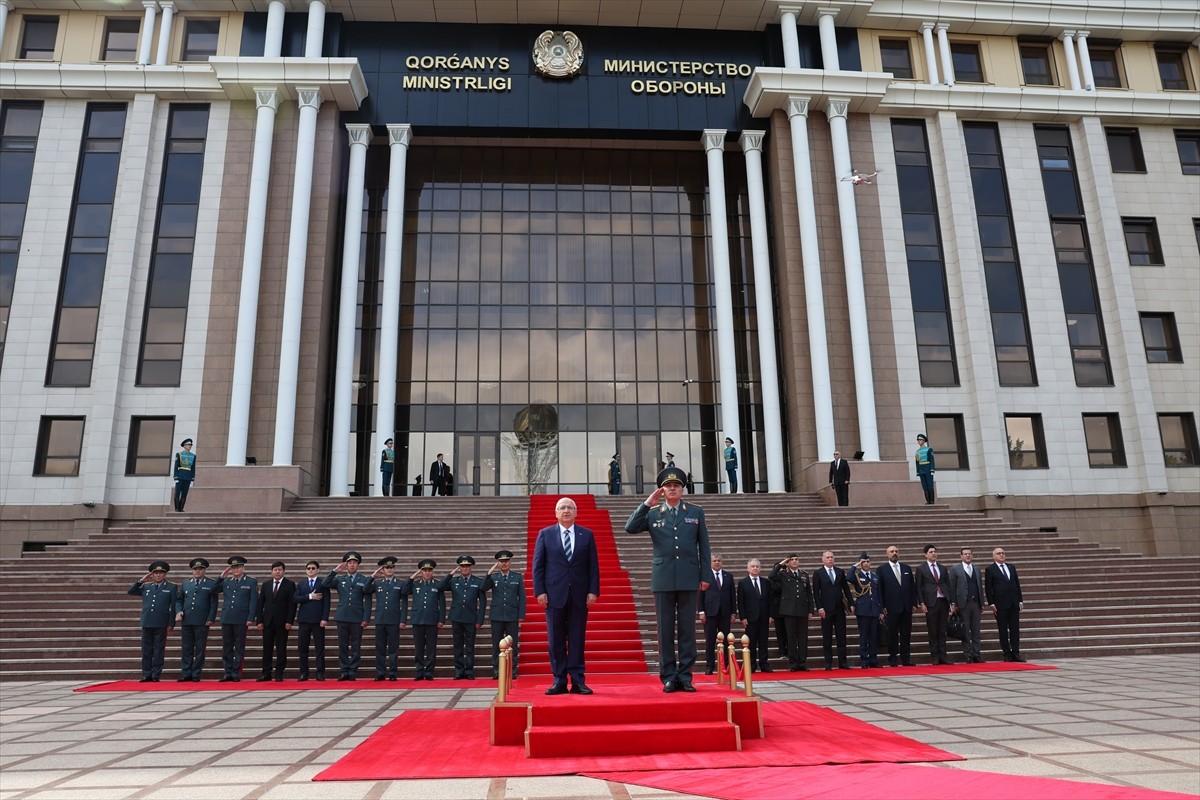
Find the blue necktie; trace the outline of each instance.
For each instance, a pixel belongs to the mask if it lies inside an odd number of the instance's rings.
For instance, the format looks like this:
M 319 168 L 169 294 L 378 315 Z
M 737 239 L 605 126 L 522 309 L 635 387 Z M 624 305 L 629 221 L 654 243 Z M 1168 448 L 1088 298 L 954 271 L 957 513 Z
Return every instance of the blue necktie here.
M 563 545 L 566 558 L 568 561 L 572 559 L 573 551 L 569 529 L 563 529 Z

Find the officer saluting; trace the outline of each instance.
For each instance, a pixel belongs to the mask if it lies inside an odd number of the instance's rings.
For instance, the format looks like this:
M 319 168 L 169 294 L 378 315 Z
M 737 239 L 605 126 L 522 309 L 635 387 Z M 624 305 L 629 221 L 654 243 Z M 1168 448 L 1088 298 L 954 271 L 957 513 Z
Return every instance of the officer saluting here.
M 354 681 L 360 664 L 362 631 L 368 624 L 370 617 L 370 602 L 367 591 L 372 579 L 357 572 L 363 557 L 357 551 L 348 551 L 343 556 L 342 562 L 330 572 L 321 584 L 323 589 L 333 588 L 338 592 L 339 601 L 334 616 L 338 631 L 340 681 Z
M 500 550 L 495 554 L 496 564 L 489 570 L 484 590 L 492 592 L 490 619 L 492 640 L 492 678 L 499 678 L 499 642 L 507 635 L 512 637 L 512 678 L 518 678 L 519 634 L 519 622 L 526 616 L 526 586 L 522 575 L 510 569 L 513 553 L 508 550 Z
M 436 660 L 437 630 L 443 626 L 445 618 L 445 601 L 438 582 L 433 579 L 433 571 L 437 565 L 434 559 L 424 559 L 418 564 L 418 569 L 404 585 L 403 592 L 413 597 L 410 620 L 412 625 L 415 650 L 415 680 L 432 680 Z
M 199 682 L 206 657 L 206 650 L 209 628 L 215 623 L 218 604 L 218 594 L 224 580 L 208 578 L 205 573 L 210 564 L 205 558 L 193 558 L 189 565 L 192 571 L 192 577 L 185 580 L 180 584 L 177 596 L 176 623 L 181 627 L 181 671 L 180 682 Z
M 375 653 L 376 681 L 397 681 L 398 630 L 407 624 L 408 599 L 404 592 L 404 580 L 395 578 L 394 571 L 397 560 L 396 556 L 387 556 L 378 561 L 378 567 L 366 592 L 376 595 L 375 610 Z
M 174 627 L 177 601 L 177 587 L 164 579 L 171 566 L 165 561 L 158 560 L 149 565 L 147 574 L 133 583 L 126 594 L 142 596 L 142 608 L 140 623 L 142 629 L 141 644 L 141 663 L 142 677 L 140 682 L 159 682 L 164 662 L 166 635 Z
M 452 625 L 455 671 L 455 679 L 475 680 L 474 668 L 476 633 L 484 622 L 486 600 L 484 579 L 471 574 L 475 561 L 470 555 L 461 555 L 457 560 L 457 567 L 439 585 L 439 590 L 451 594 L 449 616 Z
M 244 658 L 247 628 L 254 624 L 258 602 L 257 581 L 243 572 L 248 560 L 239 556 L 231 556 L 227 561 L 228 566 L 221 574 L 221 593 L 224 599 L 221 616 L 222 636 L 222 653 L 224 674 L 219 682 L 237 682 L 241 680 L 241 671 Z

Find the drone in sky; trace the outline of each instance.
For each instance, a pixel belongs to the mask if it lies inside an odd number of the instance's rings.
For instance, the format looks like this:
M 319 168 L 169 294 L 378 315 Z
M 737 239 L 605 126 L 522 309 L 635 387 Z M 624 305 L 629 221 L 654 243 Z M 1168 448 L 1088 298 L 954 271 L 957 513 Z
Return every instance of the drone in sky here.
M 858 170 L 853 170 L 851 175 L 841 178 L 842 181 L 850 181 L 854 186 L 863 185 L 872 185 L 873 181 L 871 179 L 878 174 L 878 171 L 872 172 L 868 174 L 859 172 Z

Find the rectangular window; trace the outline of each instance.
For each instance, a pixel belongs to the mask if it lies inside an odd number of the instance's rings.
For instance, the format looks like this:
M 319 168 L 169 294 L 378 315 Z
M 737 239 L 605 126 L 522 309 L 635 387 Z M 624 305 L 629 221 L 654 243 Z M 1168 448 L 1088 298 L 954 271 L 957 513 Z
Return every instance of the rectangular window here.
M 1189 90 L 1188 72 L 1186 56 L 1187 44 L 1161 43 L 1156 46 L 1156 58 L 1162 87 L 1164 91 Z
M 914 79 L 909 40 L 880 39 L 881 66 L 883 71 L 892 73 L 896 79 Z
M 1105 128 L 1112 170 L 1116 173 L 1146 173 L 1146 167 L 1138 128 Z
M 1118 414 L 1090 414 L 1086 413 L 1082 415 L 1084 435 L 1090 467 L 1094 468 L 1111 467 L 1126 467 L 1126 461 Z
M 1183 361 L 1175 320 L 1174 313 L 1142 313 L 1140 316 L 1148 363 L 1178 363 Z
M 106 24 L 103 45 L 100 60 L 118 62 L 132 62 L 136 60 L 141 20 L 136 18 L 108 18 Z
M 1200 174 L 1200 130 L 1175 130 L 1175 136 L 1179 158 L 1183 174 Z
M 1194 415 L 1190 413 L 1179 414 L 1159 414 L 1158 419 L 1166 466 L 1194 466 L 1200 463 L 1200 449 L 1197 444 L 1197 434 Z
M 173 451 L 174 417 L 133 417 L 131 423 L 130 438 L 127 454 L 126 475 L 135 476 L 163 476 L 171 474 L 171 462 Z
M 982 68 L 979 45 L 975 43 L 956 42 L 950 45 L 951 54 L 955 80 L 961 82 L 983 83 L 985 79 Z
M 1122 88 L 1124 84 L 1121 77 L 1118 54 L 1119 46 L 1111 45 L 1098 45 L 1094 42 L 1089 42 L 1089 53 L 1096 87 L 1113 88 Z
M 1023 75 L 1025 85 L 1036 86 L 1052 86 L 1056 85 L 1055 79 L 1051 69 L 1050 49 L 1048 44 L 1034 43 L 1020 45 L 1019 49 Z
M 925 415 L 925 431 L 935 445 L 936 465 L 938 470 L 969 470 L 969 463 L 962 415 Z
M 55 16 L 25 16 L 24 25 L 18 58 L 28 60 L 52 60 L 54 56 L 59 23 L 59 18 Z
M 1155 219 L 1151 218 L 1122 218 L 1124 233 L 1131 265 L 1146 265 L 1161 266 L 1165 264 Z
M 0 366 L 2 366 L 6 335 L 11 308 L 27 206 L 42 112 L 42 103 L 18 103 L 6 102 L 0 108 L 0 177 L 0 243 Z
M 217 55 L 220 20 L 186 19 L 184 29 L 184 38 L 181 61 L 207 61 L 208 57 Z
M 85 417 L 50 417 L 42 416 L 40 424 L 35 459 L 34 476 L 75 476 L 79 474 L 84 428 Z
M 1044 469 L 1048 467 L 1046 456 L 1041 414 L 1023 415 L 1011 415 L 1005 414 L 1005 422 L 1010 465 L 1011 469 Z

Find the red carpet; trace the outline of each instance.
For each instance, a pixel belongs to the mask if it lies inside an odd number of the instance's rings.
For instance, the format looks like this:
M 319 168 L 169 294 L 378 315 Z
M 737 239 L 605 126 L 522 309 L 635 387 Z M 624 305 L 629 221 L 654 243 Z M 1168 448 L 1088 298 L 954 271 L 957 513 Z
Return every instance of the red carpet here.
M 848 765 L 797 767 L 761 767 L 746 769 L 706 769 L 651 772 L 588 772 L 588 777 L 725 800 L 777 800 L 781 797 L 836 800 L 883 797 L 893 800 L 925 800 L 936 795 L 994 800 L 1059 800 L 1072 797 L 1094 800 L 1194 800 L 1195 796 L 1137 788 L 1037 777 L 1018 776 L 905 764 L 881 763 L 861 763 Z

